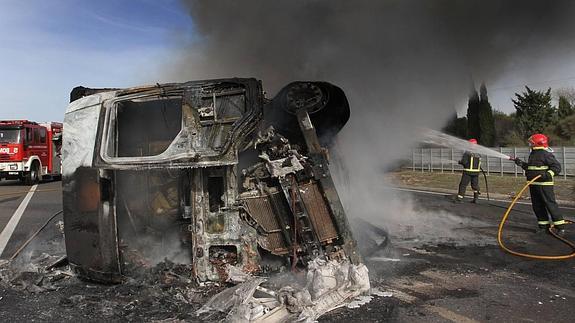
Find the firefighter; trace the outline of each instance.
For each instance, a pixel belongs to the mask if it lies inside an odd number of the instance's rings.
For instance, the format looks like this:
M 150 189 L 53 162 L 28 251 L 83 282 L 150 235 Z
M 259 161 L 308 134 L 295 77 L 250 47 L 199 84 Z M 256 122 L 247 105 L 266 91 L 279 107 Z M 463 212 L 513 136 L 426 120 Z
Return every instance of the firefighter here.
M 518 166 L 525 170 L 525 174 L 528 181 L 539 175 L 542 176 L 529 186 L 533 212 L 537 216 L 539 231 L 547 231 L 551 224 L 556 228 L 559 233 L 563 232 L 566 222 L 561 214 L 555 198 L 554 189 L 554 176 L 559 174 L 561 170 L 561 164 L 557 161 L 548 145 L 548 138 L 543 134 L 533 134 L 528 140 L 531 150 L 527 163 L 518 158 L 513 159 Z M 548 219 L 550 214 L 552 222 Z
M 473 198 L 472 203 L 477 203 L 477 200 L 480 194 L 479 183 L 479 175 L 481 168 L 481 159 L 480 155 L 476 154 L 466 151 L 463 155 L 462 159 L 458 163 L 464 167 L 459 185 L 458 194 L 456 198 L 456 202 L 461 202 L 464 198 L 467 185 L 471 182 L 471 186 L 473 190 Z M 467 141 L 474 145 L 478 144 L 476 139 L 470 139 Z

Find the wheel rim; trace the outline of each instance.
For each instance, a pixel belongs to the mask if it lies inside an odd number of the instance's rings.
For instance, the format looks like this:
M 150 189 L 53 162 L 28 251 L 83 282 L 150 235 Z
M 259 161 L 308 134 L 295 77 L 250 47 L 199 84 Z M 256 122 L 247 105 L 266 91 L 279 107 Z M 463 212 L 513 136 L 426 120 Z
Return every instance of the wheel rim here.
M 34 181 L 34 183 L 38 181 L 38 168 L 36 165 L 31 171 L 31 179 L 33 183 Z

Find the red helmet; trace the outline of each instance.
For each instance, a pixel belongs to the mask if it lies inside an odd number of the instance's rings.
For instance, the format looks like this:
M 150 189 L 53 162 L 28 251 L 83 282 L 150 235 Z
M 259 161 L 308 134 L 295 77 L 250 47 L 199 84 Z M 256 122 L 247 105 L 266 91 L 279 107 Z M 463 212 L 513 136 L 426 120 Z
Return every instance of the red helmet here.
M 470 139 L 467 141 L 473 144 L 477 144 L 478 143 L 477 140 L 472 138 L 473 139 Z
M 548 142 L 548 137 L 543 134 L 533 134 L 533 135 L 529 137 L 528 141 L 530 146 L 535 147 L 542 147 L 547 148 L 549 147 Z

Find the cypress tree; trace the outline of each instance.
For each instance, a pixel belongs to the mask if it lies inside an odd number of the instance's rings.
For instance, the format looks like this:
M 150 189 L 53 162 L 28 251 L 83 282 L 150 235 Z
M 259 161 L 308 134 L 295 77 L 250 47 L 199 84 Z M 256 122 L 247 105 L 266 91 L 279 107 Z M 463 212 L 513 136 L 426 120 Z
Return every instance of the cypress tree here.
M 480 88 L 480 92 L 478 113 L 479 127 L 480 131 L 479 133 L 478 140 L 479 144 L 486 146 L 494 146 L 495 142 L 495 125 L 493 113 L 493 110 L 488 100 L 486 85 L 482 83 Z
M 479 119 L 479 102 L 480 104 L 479 96 L 474 86 L 473 86 L 469 96 L 468 106 L 467 113 L 467 137 L 472 138 L 479 139 L 481 134 L 480 124 Z

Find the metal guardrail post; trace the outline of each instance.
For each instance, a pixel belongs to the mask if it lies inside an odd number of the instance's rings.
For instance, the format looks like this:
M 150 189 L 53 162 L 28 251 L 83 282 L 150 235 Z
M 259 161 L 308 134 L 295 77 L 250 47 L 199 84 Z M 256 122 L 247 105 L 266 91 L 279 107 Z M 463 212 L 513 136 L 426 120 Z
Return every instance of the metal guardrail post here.
M 563 166 L 564 170 L 563 175 L 565 181 L 567 179 L 567 175 L 568 169 L 567 171 L 566 154 L 566 148 L 564 145 L 562 151 Z
M 513 150 L 514 158 L 517 158 L 517 152 L 516 147 L 513 147 Z M 517 177 L 517 166 L 515 163 L 514 169 L 515 177 Z
M 458 149 L 448 147 L 444 148 L 413 148 L 411 157 L 412 161 L 411 167 L 406 163 L 402 168 L 407 169 L 411 168 L 414 171 L 428 172 L 435 172 L 448 173 L 451 167 L 451 173 L 455 173 L 456 168 L 458 168 L 456 158 L 456 153 L 461 153 Z M 561 162 L 563 170 L 563 174 L 556 179 L 571 180 L 575 178 L 575 147 L 567 146 L 555 146 L 555 157 Z M 498 158 L 494 161 L 489 159 L 496 158 L 482 155 L 482 158 L 486 158 L 486 174 L 493 175 L 498 172 L 500 176 L 513 175 L 517 177 L 523 174 L 523 170 L 513 163 L 506 162 L 505 159 Z M 518 152 L 523 154 L 527 147 L 501 147 L 492 149 L 506 155 L 517 156 Z M 438 155 L 440 156 L 435 156 L 436 149 L 440 149 Z M 426 164 L 425 159 L 429 153 L 429 160 Z M 434 160 L 435 157 L 440 157 L 439 161 Z M 448 159 L 455 162 L 447 162 Z M 512 170 L 507 166 L 513 166 Z M 428 153 L 425 149 L 430 149 Z M 449 163 L 451 166 L 445 164 Z
M 443 153 L 443 148 L 439 148 L 440 156 L 441 169 L 441 173 L 445 172 L 444 171 L 444 166 L 443 155 L 442 151 Z
M 424 150 L 425 149 L 421 148 L 421 171 L 423 174 L 424 170 Z
M 498 159 L 500 160 L 500 176 L 503 176 L 503 160 L 502 158 Z M 499 152 L 502 153 L 503 149 L 502 151 L 502 147 L 499 147 Z
M 453 148 L 451 148 L 451 154 L 450 158 L 453 162 L 454 158 L 454 155 Z M 451 163 L 451 173 L 454 173 L 454 163 Z

